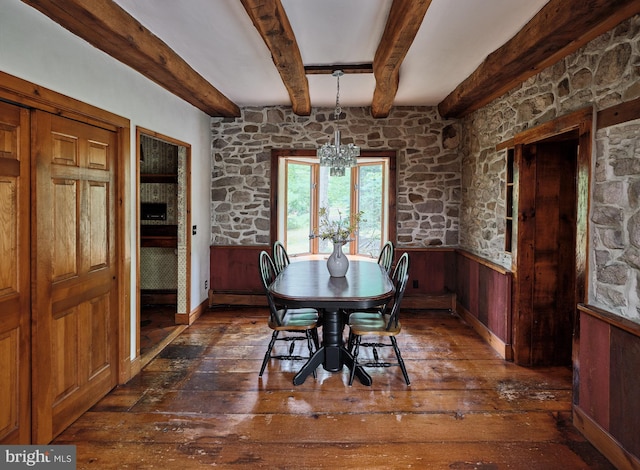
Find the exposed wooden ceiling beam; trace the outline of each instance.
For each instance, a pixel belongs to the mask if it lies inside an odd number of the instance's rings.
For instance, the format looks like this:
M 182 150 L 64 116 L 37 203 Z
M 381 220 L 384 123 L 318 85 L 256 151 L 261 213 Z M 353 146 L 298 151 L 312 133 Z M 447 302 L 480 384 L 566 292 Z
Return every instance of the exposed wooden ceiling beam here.
M 508 42 L 488 56 L 478 68 L 438 105 L 440 115 L 446 118 L 457 118 L 462 117 L 480 108 L 567 55 L 572 53 L 596 37 L 615 27 L 619 23 L 640 12 L 640 0 L 551 0 L 534 18 Z
M 110 0 L 21 0 L 25 3 L 35 8 L 71 32 L 118 60 L 131 67 L 174 94 L 211 116 L 234 117 L 240 116 L 239 108 L 195 71 L 165 43 L 153 34 L 118 5 Z
M 376 85 L 372 102 L 372 116 L 376 118 L 387 117 L 390 111 L 398 89 L 399 77 L 399 68 L 413 42 L 432 0 L 394 0 L 391 7 L 384 32 L 374 58 L 373 65 L 374 74 L 376 79 Z
M 295 114 L 305 116 L 309 115 L 311 111 L 311 103 L 308 82 L 296 38 L 280 0 L 240 0 L 271 53 L 273 61 L 289 94 L 292 105 L 292 109 Z

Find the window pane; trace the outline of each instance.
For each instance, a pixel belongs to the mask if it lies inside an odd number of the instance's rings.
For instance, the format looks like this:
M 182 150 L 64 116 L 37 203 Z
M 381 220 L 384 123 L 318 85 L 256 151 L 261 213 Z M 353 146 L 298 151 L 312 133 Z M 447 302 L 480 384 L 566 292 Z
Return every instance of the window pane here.
M 312 165 L 292 163 L 287 163 L 286 225 L 286 250 L 290 254 L 310 253 L 310 247 L 309 234 L 311 231 L 311 189 L 312 185 L 311 172 Z
M 343 219 L 350 213 L 350 193 L 351 169 L 346 167 L 344 176 L 334 177 L 329 177 L 329 168 L 324 167 L 320 167 L 320 182 L 319 186 L 320 190 L 319 198 L 321 207 L 329 209 L 331 219 L 337 219 L 341 213 Z M 333 249 L 332 244 L 330 240 L 319 240 L 319 253 L 331 253 Z
M 361 223 L 359 233 L 358 246 L 357 253 L 365 255 L 378 256 L 381 248 L 382 242 L 383 192 L 382 184 L 383 168 L 381 163 L 374 165 L 364 165 L 359 167 L 358 202 L 360 210 L 364 211 L 363 217 L 366 221 Z

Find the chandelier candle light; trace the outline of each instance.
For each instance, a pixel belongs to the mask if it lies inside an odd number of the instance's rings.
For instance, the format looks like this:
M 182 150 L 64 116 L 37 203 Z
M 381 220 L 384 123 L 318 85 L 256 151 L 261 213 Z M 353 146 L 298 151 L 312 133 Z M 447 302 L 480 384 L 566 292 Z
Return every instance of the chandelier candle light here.
M 338 123 L 341 113 L 341 108 L 339 102 L 339 93 L 340 89 L 339 80 L 344 73 L 342 70 L 335 70 L 332 75 L 337 79 L 336 107 L 334 113 L 334 118 L 336 122 L 336 129 L 334 135 L 334 143 L 326 142 L 317 152 L 321 166 L 330 167 L 330 176 L 345 176 L 345 167 L 352 167 L 356 165 L 356 157 L 360 156 L 360 148 L 352 143 L 345 145 L 341 145 L 340 132 L 338 127 Z

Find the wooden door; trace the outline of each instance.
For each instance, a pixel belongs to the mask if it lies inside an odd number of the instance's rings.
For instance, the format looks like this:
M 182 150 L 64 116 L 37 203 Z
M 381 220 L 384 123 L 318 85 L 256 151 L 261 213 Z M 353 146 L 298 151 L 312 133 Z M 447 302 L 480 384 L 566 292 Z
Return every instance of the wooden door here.
M 531 144 L 522 148 L 519 170 L 518 232 L 517 303 L 514 323 L 514 360 L 523 365 L 571 365 L 572 339 L 577 299 L 576 233 L 577 221 L 577 167 L 578 139 L 565 140 Z
M 30 293 L 29 214 L 30 202 L 29 111 L 0 101 L 0 444 L 28 444 L 30 440 Z
M 33 326 L 33 434 L 35 443 L 47 443 L 115 386 L 117 378 L 118 313 L 115 247 L 115 190 L 116 134 L 110 131 L 36 110 L 33 118 L 35 189 L 35 207 L 33 215 L 33 253 L 35 260 Z

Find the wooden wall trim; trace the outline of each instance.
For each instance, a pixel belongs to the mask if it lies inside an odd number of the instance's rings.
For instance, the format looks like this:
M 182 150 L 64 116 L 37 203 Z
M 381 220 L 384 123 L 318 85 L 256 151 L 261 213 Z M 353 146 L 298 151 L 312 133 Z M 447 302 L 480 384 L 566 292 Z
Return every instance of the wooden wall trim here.
M 476 333 L 496 351 L 504 360 L 511 361 L 513 360 L 513 351 L 511 345 L 506 343 L 496 335 L 485 325 L 480 321 L 460 303 L 456 303 L 455 310 L 458 315 L 473 328 Z
M 640 98 L 635 99 L 598 111 L 596 119 L 596 129 L 598 130 L 633 120 L 640 119 Z
M 474 261 L 495 271 L 501 274 L 508 275 L 512 274 L 512 271 L 502 266 L 487 260 L 479 256 L 465 250 L 461 249 L 456 249 L 456 252 L 460 255 Z
M 175 318 L 175 323 L 181 325 L 190 325 L 194 323 L 202 314 L 206 310 L 209 305 L 208 299 L 206 299 L 189 313 L 176 313 Z
M 602 453 L 617 469 L 624 470 L 640 470 L 640 460 L 628 452 L 605 430 L 600 426 L 580 408 L 574 405 L 573 410 L 573 424 L 585 437 L 588 441 Z
M 496 152 L 506 149 L 512 148 L 515 147 L 515 139 L 511 138 L 496 145 Z
M 448 310 L 452 312 L 456 312 L 456 296 L 454 292 L 447 292 L 443 293 L 426 294 L 412 295 L 404 295 L 402 302 L 402 307 L 408 309 Z
M 539 125 L 530 129 L 522 131 L 518 135 L 514 137 L 514 145 L 522 144 L 527 145 L 535 142 L 578 129 L 583 122 L 591 122 L 593 118 L 593 107 L 589 106 L 571 113 L 557 118 L 553 120 Z
M 121 203 L 116 205 L 116 210 L 120 212 L 117 217 L 117 223 L 118 269 L 119 311 L 118 330 L 120 335 L 118 358 L 119 363 L 118 380 L 120 384 L 125 383 L 137 373 L 131 359 L 131 337 L 132 333 L 131 320 L 131 297 L 133 293 L 131 288 L 132 274 L 132 246 L 129 235 L 133 229 L 133 214 L 129 202 L 132 196 L 131 183 L 132 178 L 131 167 L 131 155 L 130 142 L 131 130 L 128 118 L 118 130 L 119 155 L 116 172 L 117 187 L 116 191 L 118 199 Z M 136 353 L 140 350 L 136 346 Z
M 635 336 L 640 337 L 640 324 L 634 322 L 621 316 L 594 306 L 586 304 L 578 304 L 578 310 L 588 315 L 592 316 Z
M 265 294 L 251 294 L 228 292 L 218 292 L 211 290 L 209 292 L 208 301 L 209 307 L 216 305 L 228 305 L 247 306 L 266 307 L 268 306 Z
M 457 250 L 456 259 L 456 280 L 455 284 L 456 300 L 456 311 L 463 317 L 469 317 L 467 320 L 481 336 L 505 358 L 512 359 L 512 324 L 511 320 L 512 302 L 512 287 L 513 277 L 511 272 L 506 270 L 502 267 L 463 250 Z
M 120 128 L 130 128 L 130 120 L 105 110 L 97 108 L 91 105 L 40 86 L 33 83 L 0 71 L 0 96 L 15 103 L 45 111 L 92 125 L 116 131 Z

